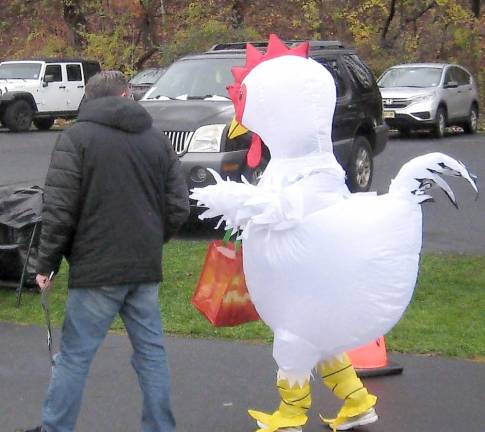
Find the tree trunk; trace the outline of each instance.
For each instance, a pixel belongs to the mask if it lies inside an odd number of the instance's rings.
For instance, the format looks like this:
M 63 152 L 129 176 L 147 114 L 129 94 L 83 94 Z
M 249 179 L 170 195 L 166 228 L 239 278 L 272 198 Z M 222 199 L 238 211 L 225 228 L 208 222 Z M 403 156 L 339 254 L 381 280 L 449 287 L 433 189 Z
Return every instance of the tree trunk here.
M 234 29 L 241 27 L 244 24 L 245 14 L 250 2 L 246 0 L 234 0 L 232 5 L 231 12 L 231 24 Z
M 163 0 L 139 0 L 139 3 L 143 11 L 143 16 L 140 22 L 135 44 L 135 48 L 139 43 L 141 41 L 143 45 L 143 52 L 135 62 L 133 66 L 137 69 L 142 68 L 145 62 L 157 52 L 160 44 L 159 39 L 157 21 L 158 17 L 164 20 L 165 16 L 165 5 Z
M 481 1 L 482 0 L 471 0 L 471 9 L 475 17 L 478 18 L 480 17 Z
M 75 47 L 80 48 L 84 45 L 85 39 L 82 34 L 86 27 L 87 22 L 82 9 L 82 2 L 79 0 L 62 0 L 63 16 L 64 20 L 68 27 L 71 32 L 73 40 Z
M 386 40 L 387 35 L 396 11 L 396 0 L 391 0 L 388 17 L 387 17 L 381 36 L 381 45 L 382 47 L 386 47 L 388 43 Z
M 146 51 L 138 58 L 134 64 L 135 71 L 136 70 L 140 70 L 143 66 L 158 50 L 157 48 L 151 48 L 150 50 Z

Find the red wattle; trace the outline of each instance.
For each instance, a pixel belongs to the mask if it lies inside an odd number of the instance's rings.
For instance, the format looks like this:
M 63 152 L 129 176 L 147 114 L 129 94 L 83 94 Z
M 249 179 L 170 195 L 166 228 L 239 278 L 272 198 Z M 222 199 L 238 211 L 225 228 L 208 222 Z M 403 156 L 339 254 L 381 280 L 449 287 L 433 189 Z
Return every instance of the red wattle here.
M 262 143 L 261 139 L 258 134 L 253 133 L 250 148 L 247 154 L 247 163 L 250 168 L 255 168 L 260 164 L 262 156 Z

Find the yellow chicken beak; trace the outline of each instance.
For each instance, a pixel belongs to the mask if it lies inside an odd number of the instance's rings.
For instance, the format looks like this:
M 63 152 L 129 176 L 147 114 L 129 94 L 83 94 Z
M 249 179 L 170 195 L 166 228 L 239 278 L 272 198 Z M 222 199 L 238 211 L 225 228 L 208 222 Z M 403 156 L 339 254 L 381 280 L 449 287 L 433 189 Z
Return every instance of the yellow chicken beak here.
M 233 139 L 248 132 L 248 129 L 247 129 L 238 122 L 237 122 L 235 118 L 234 117 L 230 125 L 228 133 L 228 138 Z

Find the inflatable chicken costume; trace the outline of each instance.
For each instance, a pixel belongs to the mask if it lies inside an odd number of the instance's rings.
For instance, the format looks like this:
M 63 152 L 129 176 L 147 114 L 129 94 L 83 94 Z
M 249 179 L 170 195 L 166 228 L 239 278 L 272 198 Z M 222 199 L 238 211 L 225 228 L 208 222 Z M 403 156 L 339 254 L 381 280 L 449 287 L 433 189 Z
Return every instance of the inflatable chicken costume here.
M 274 332 L 273 354 L 278 366 L 277 386 L 281 399 L 280 407 L 272 413 L 249 411 L 262 431 L 300 431 L 307 420 L 307 411 L 311 403 L 309 380 L 313 369 L 317 368 L 325 383 L 344 403 L 336 418 L 327 421 L 332 429 L 341 430 L 376 421 L 375 396 L 369 394 L 355 374 L 345 351 L 365 344 L 388 332 L 399 320 L 411 299 L 417 276 L 422 237 L 422 216 L 420 203 L 432 198 L 425 192 L 435 184 L 441 187 L 454 202 L 453 192 L 438 174 L 462 177 L 477 191 L 475 180 L 462 163 L 440 153 L 426 154 L 405 164 L 393 181 L 387 194 L 351 194 L 345 184 L 345 173 L 334 157 L 331 136 L 336 94 L 334 80 L 326 68 L 307 57 L 308 43 L 290 49 L 272 34 L 265 55 L 248 43 L 246 66 L 232 69 L 236 82 L 228 89 L 235 106 L 237 124 L 233 124 L 233 136 L 243 126 L 261 138 L 271 153 L 271 159 L 258 185 L 223 180 L 214 171 L 215 185 L 192 190 L 192 198 L 207 208 L 202 218 L 220 216 L 228 228 L 242 230 L 246 282 L 253 302 L 261 318 Z M 258 159 L 261 152 L 260 142 L 255 139 L 248 154 L 249 159 Z

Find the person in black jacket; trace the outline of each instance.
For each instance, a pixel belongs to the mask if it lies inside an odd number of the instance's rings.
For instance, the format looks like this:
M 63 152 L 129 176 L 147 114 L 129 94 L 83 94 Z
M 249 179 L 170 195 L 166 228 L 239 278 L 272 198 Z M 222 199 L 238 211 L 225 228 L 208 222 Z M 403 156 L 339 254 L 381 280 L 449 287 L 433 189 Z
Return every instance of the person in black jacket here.
M 52 285 L 49 275 L 57 273 L 63 256 L 69 264 L 69 288 L 60 351 L 56 356 L 49 387 L 42 414 L 42 425 L 32 430 L 39 432 L 73 432 L 80 408 L 85 380 L 92 360 L 118 312 L 124 323 L 134 350 L 132 364 L 137 373 L 143 396 L 142 432 L 175 432 L 175 421 L 171 410 L 169 392 L 169 375 L 164 347 L 158 294 L 161 277 L 162 245 L 172 237 L 185 221 L 189 213 L 188 192 L 178 159 L 167 137 L 152 127 L 152 118 L 142 106 L 130 98 L 127 83 L 120 71 L 105 71 L 92 77 L 86 87 L 86 101 L 82 104 L 77 122 L 60 136 L 54 148 L 46 180 L 37 269 L 37 284 L 45 291 Z

